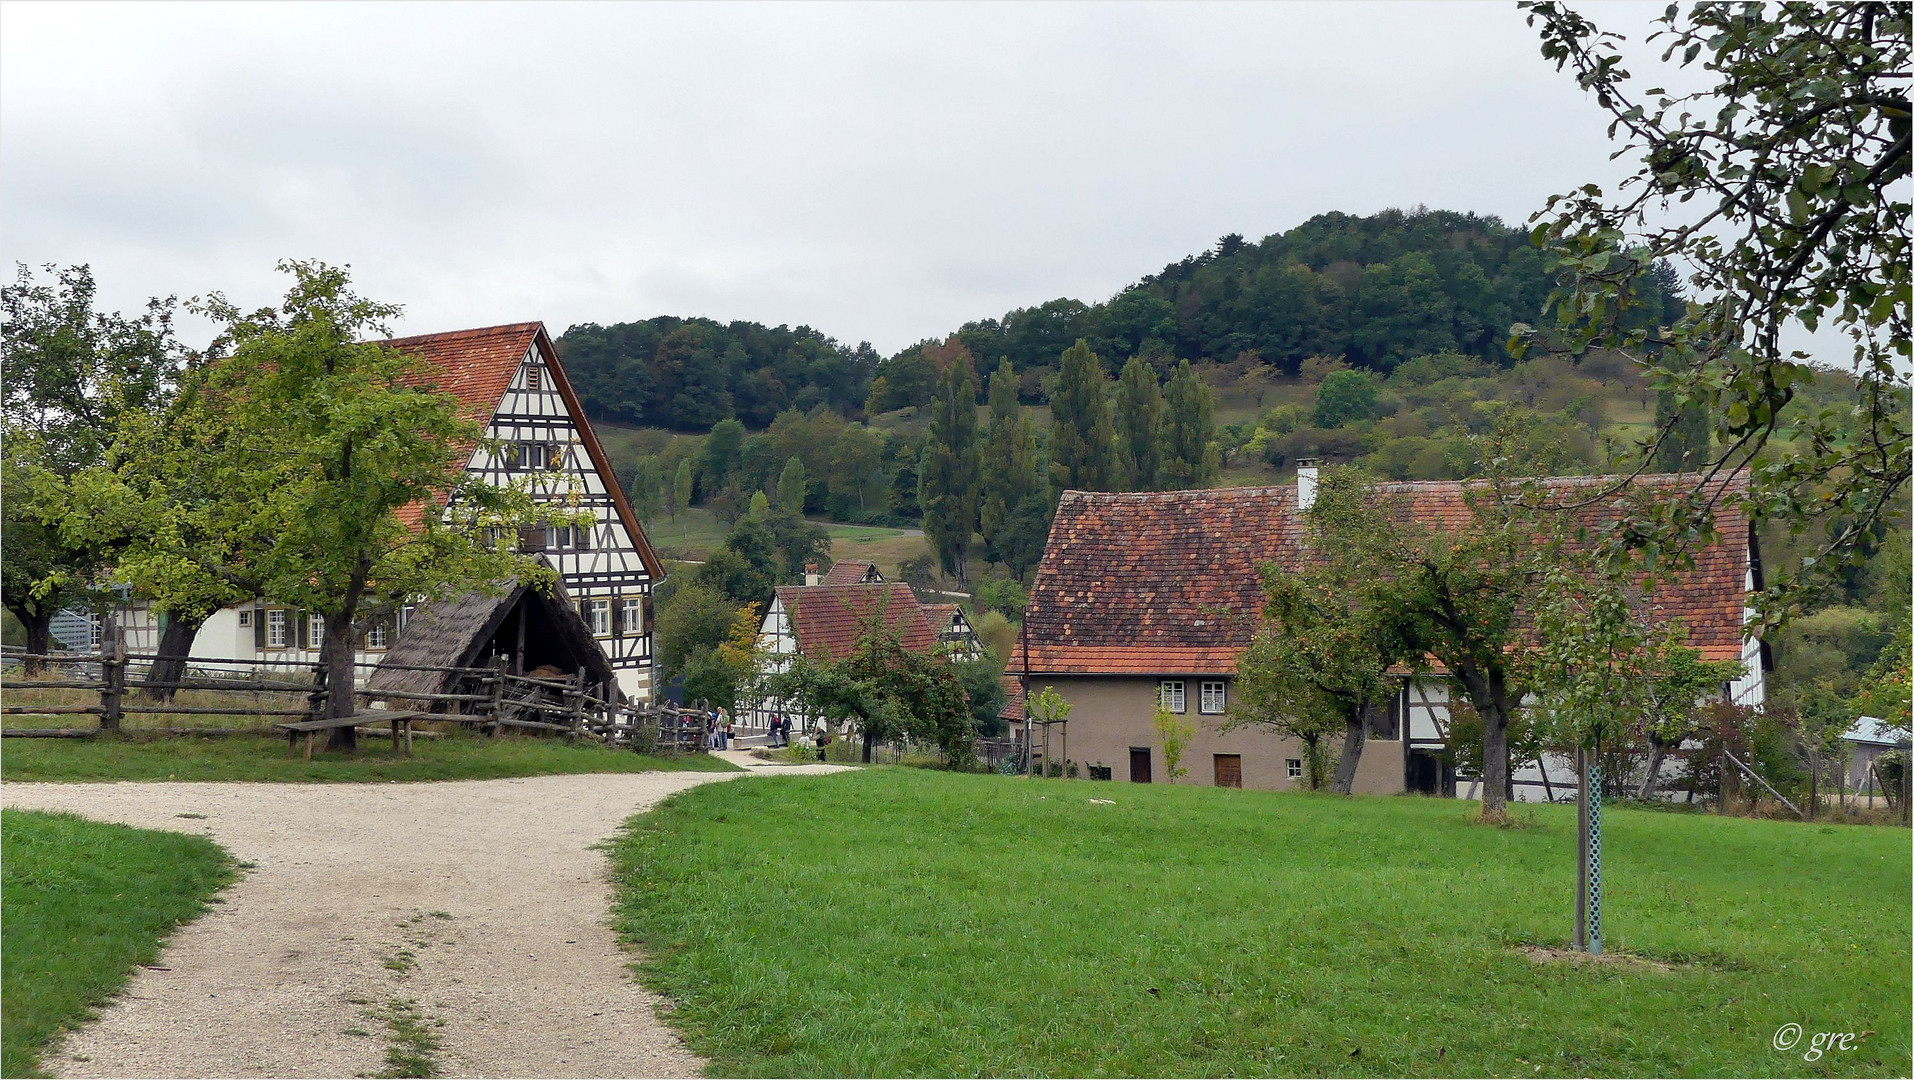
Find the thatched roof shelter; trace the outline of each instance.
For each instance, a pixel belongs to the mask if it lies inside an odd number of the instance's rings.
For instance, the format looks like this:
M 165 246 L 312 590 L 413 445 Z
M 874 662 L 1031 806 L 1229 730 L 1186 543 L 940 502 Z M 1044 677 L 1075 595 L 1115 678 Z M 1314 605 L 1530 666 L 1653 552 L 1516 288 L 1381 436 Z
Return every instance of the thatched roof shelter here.
M 380 692 L 457 693 L 461 676 L 452 672 L 407 670 L 414 667 L 466 668 L 494 666 L 502 656 L 512 672 L 521 673 L 548 666 L 570 675 L 585 669 L 586 684 L 616 694 L 616 679 L 609 659 L 559 581 L 542 588 L 521 580 L 415 608 L 401 633 L 360 692 L 375 700 Z

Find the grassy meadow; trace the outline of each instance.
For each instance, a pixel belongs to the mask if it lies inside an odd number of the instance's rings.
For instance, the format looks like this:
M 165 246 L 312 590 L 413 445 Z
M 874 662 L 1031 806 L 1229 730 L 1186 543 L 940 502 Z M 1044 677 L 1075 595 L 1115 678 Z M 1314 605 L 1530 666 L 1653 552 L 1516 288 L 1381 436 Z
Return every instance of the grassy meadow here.
M 825 528 L 832 539 L 832 559 L 860 559 L 876 563 L 888 579 L 897 580 L 899 563 L 930 551 L 921 530 L 815 521 Z M 701 562 L 723 544 L 730 529 L 707 508 L 694 507 L 679 512 L 676 519 L 661 515 L 647 526 L 647 536 L 661 556 L 668 560 Z
M 215 892 L 231 880 L 235 869 L 224 851 L 205 838 L 87 821 L 70 815 L 10 810 L 0 812 L 0 899 L 5 904 L 0 936 L 6 962 L 0 966 L 0 1076 L 37 1076 L 38 1055 L 52 1038 L 85 1020 L 125 983 L 134 966 L 155 961 L 164 938 L 178 925 L 198 915 Z
M 316 745 L 312 760 L 288 755 L 286 739 L 275 735 L 116 737 L 81 739 L 6 739 L 0 749 L 0 778 L 10 782 L 138 780 L 319 782 L 363 782 L 465 780 L 575 773 L 645 772 L 661 770 L 734 771 L 734 766 L 708 755 L 650 756 L 584 742 L 570 744 L 559 738 L 509 734 L 495 738 L 457 731 L 434 738 L 415 738 L 412 756 L 393 752 L 388 736 L 360 733 L 357 753 L 322 752 Z
M 676 1001 L 670 1020 L 719 1075 L 1907 1075 L 1910 1061 L 1910 848 L 1906 830 L 1774 822 L 1616 809 L 1606 815 L 1607 946 L 1625 959 L 1598 964 L 1534 958 L 1525 948 L 1564 948 L 1572 932 L 1573 809 L 1521 808 L 1519 828 L 1473 826 L 1470 803 L 1409 797 L 1340 799 L 1302 794 L 1017 779 L 882 768 L 832 777 L 768 779 L 689 790 L 633 822 L 614 848 L 620 932 L 645 951 L 644 980 Z M 1856 1048 L 1805 1059 L 1808 1048 L 1774 1049 L 1779 1027 L 1854 1033 Z

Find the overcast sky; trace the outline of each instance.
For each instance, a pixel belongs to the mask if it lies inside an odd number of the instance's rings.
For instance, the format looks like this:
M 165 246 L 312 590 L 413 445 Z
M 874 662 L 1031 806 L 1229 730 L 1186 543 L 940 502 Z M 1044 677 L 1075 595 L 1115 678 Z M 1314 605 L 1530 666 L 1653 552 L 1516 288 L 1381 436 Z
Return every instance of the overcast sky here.
M 1061 296 L 1096 301 L 1233 231 L 1257 239 L 1333 209 L 1359 214 L 1420 204 L 1523 221 L 1550 194 L 1617 174 L 1599 110 L 1545 61 L 1513 3 L 1133 5 L 205 4 L 11 4 L 0 5 L 0 260 L 92 264 L 108 307 L 136 308 L 147 295 L 221 290 L 244 307 L 272 302 L 284 289 L 273 263 L 291 256 L 351 264 L 362 293 L 405 305 L 404 334 L 542 318 L 553 330 L 667 314 L 811 325 L 850 343 L 866 338 L 886 353 L 976 319 Z M 1598 22 L 1639 38 L 1660 4 L 1590 5 Z

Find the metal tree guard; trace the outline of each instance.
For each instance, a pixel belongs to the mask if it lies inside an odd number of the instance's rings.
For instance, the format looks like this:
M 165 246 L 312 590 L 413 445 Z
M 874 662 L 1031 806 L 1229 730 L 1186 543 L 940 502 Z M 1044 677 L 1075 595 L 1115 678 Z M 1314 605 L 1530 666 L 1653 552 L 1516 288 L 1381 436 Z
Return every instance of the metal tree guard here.
M 1598 759 L 1586 747 L 1577 747 L 1578 782 L 1578 881 L 1574 948 L 1599 956 L 1602 948 L 1601 817 L 1601 770 Z

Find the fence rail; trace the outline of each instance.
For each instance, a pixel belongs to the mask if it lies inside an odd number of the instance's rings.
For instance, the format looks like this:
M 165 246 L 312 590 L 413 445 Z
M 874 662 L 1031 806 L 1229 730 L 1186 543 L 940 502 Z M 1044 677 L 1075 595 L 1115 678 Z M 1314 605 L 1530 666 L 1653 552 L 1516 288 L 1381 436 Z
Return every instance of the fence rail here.
M 0 704 L 0 715 L 29 716 L 97 715 L 99 729 L 48 728 L 0 730 L 7 737 L 80 738 L 119 731 L 125 715 L 219 715 L 319 719 L 327 699 L 325 665 L 270 658 L 191 658 L 183 661 L 184 676 L 162 681 L 146 681 L 162 656 L 125 651 L 121 635 L 111 633 L 100 652 L 33 654 L 13 647 L 0 652 L 0 660 L 18 662 L 56 678 L 7 678 L 8 689 L 97 691 L 99 703 Z M 704 713 L 669 705 L 644 706 L 617 699 L 611 686 L 593 687 L 585 670 L 561 679 L 523 675 L 498 667 L 399 665 L 354 660 L 354 666 L 444 675 L 445 692 L 354 689 L 355 698 L 364 703 L 396 701 L 433 711 L 433 718 L 499 733 L 511 729 L 553 733 L 651 753 L 703 753 L 706 730 Z M 304 703 L 257 701 L 251 704 L 213 705 L 131 701 L 131 690 L 166 697 L 178 689 L 304 696 Z M 243 677 L 225 678 L 206 675 L 225 667 L 251 668 Z M 158 729 L 167 732 L 209 733 L 216 729 Z M 291 672 L 308 673 L 304 681 L 284 677 Z

